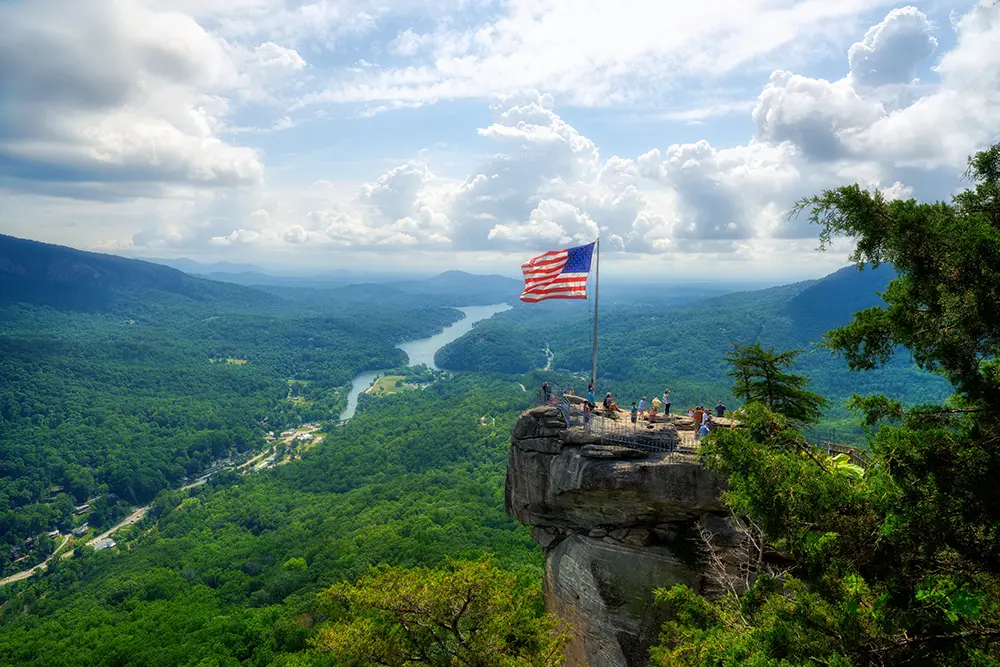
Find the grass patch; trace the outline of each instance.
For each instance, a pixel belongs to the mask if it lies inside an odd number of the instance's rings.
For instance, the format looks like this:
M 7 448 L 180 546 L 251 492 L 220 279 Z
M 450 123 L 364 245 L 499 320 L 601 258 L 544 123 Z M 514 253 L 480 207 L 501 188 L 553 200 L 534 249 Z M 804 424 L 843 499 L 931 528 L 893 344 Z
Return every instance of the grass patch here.
M 378 396 L 386 396 L 403 391 L 417 389 L 416 385 L 409 384 L 405 383 L 405 376 L 384 376 L 377 379 L 373 385 L 365 391 L 366 393 Z

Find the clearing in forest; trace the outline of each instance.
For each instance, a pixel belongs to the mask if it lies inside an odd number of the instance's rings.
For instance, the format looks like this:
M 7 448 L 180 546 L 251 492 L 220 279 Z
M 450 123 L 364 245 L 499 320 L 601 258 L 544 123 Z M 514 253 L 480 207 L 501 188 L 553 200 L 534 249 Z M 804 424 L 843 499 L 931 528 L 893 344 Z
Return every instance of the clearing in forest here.
M 373 385 L 367 389 L 365 393 L 378 396 L 386 396 L 403 391 L 416 389 L 418 385 L 405 383 L 405 376 L 384 376 L 377 379 Z

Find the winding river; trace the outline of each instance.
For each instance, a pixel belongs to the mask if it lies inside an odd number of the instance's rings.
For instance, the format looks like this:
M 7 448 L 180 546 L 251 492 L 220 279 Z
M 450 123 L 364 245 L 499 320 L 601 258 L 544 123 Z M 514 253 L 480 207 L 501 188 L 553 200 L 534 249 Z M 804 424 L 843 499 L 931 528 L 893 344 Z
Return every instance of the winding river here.
M 456 308 L 465 315 L 462 319 L 448 326 L 441 332 L 430 337 L 402 343 L 396 346 L 408 355 L 408 365 L 413 366 L 424 364 L 433 369 L 438 369 L 434 362 L 434 356 L 438 350 L 469 332 L 476 322 L 487 319 L 500 312 L 510 310 L 511 306 L 507 304 L 495 304 L 484 306 L 473 306 Z M 387 370 L 375 370 L 362 373 L 354 378 L 346 407 L 339 417 L 342 423 L 355 415 L 359 395 L 368 388 L 377 377 L 384 374 Z

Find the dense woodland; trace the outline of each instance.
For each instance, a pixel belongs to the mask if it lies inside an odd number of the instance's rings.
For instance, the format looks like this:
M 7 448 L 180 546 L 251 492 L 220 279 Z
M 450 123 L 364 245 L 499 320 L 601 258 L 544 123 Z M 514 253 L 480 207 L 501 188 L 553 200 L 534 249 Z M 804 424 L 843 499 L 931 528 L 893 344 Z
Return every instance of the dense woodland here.
M 376 402 L 341 428 L 332 428 L 325 443 L 305 453 L 301 461 L 246 478 L 225 472 L 203 488 L 160 494 L 153 511 L 118 551 L 95 553 L 86 548 L 52 572 L 0 591 L 0 600 L 12 595 L 0 613 L 0 663 L 28 665 L 201 664 L 327 664 L 323 653 L 285 656 L 307 648 L 308 630 L 327 616 L 315 594 L 334 582 L 355 580 L 375 564 L 440 566 L 450 558 L 476 559 L 488 551 L 502 567 L 538 576 L 542 557 L 526 531 L 503 512 L 503 482 L 509 433 L 517 414 L 529 404 L 527 393 L 503 378 L 469 377 L 440 382 L 423 391 L 396 395 Z
M 87 518 L 95 528 L 112 522 L 128 504 L 145 503 L 221 458 L 261 449 L 265 433 L 313 419 L 328 419 L 344 405 L 351 378 L 361 370 L 397 366 L 406 360 L 394 343 L 431 334 L 462 316 L 457 310 L 423 306 L 414 297 L 393 311 L 349 305 L 317 311 L 252 290 L 191 278 L 161 266 L 149 269 L 154 275 L 165 271 L 169 281 L 148 285 L 146 263 L 114 260 L 110 266 L 119 273 L 88 292 L 73 281 L 74 298 L 62 304 L 60 292 L 68 287 L 57 283 L 25 293 L 24 302 L 0 304 L 0 512 L 0 573 L 10 568 L 10 549 L 26 538 L 57 528 L 68 530 L 74 522 L 73 507 L 95 497 L 99 500 Z M 44 245 L 49 261 L 58 264 L 64 252 Z M 181 295 L 172 289 L 177 280 L 194 285 Z M 98 270 L 108 270 L 103 255 L 89 260 Z M 5 288 L 2 293 L 11 301 L 15 290 Z M 18 243 L 15 256 L 21 261 L 23 251 Z
M 868 465 L 863 468 L 834 460 L 807 446 L 797 424 L 816 418 L 810 407 L 822 402 L 770 352 L 748 346 L 732 355 L 737 391 L 758 397 L 764 374 L 785 384 L 785 402 L 756 400 L 747 406 L 742 429 L 721 429 L 703 444 L 701 453 L 708 466 L 728 474 L 727 502 L 756 547 L 745 576 L 731 577 L 717 568 L 715 579 L 725 593 L 711 603 L 682 585 L 661 589 L 657 594 L 669 615 L 652 658 L 657 665 L 937 665 L 988 667 L 1000 664 L 1000 471 L 1000 372 L 1000 271 L 1000 149 L 1000 144 L 969 159 L 969 187 L 950 203 L 924 204 L 911 200 L 887 201 L 880 192 L 849 185 L 802 200 L 797 208 L 818 225 L 823 246 L 839 236 L 858 239 L 852 259 L 859 263 L 892 263 L 899 274 L 884 291 L 884 303 L 858 312 L 849 323 L 827 332 L 823 345 L 843 356 L 854 371 L 869 371 L 886 365 L 902 346 L 925 368 L 950 381 L 955 393 L 939 405 L 905 406 L 894 395 L 855 396 L 852 401 L 871 429 Z
M 426 650 L 427 664 L 450 664 L 449 635 L 408 633 L 412 610 L 392 607 L 399 590 L 423 597 L 431 619 L 459 583 L 479 592 L 469 617 L 484 663 L 556 665 L 563 636 L 542 612 L 538 590 L 542 559 L 536 544 L 503 510 L 503 484 L 510 429 L 543 379 L 561 387 L 589 366 L 590 322 L 579 304 L 521 306 L 483 322 L 437 357 L 452 374 L 403 369 L 397 342 L 430 334 L 459 317 L 449 306 L 486 302 L 510 285 L 492 278 L 460 290 L 461 275 L 414 290 L 397 284 L 375 301 L 376 286 L 325 290 L 279 287 L 258 291 L 49 247 L 28 246 L 0 237 L 0 259 L 29 258 L 12 277 L 0 274 L 0 526 L 7 549 L 56 526 L 64 530 L 79 522 L 72 505 L 96 497 L 88 517 L 102 526 L 139 502 L 153 504 L 145 520 L 116 534 L 118 547 L 99 552 L 83 546 L 42 573 L 0 588 L 0 665 L 333 665 L 385 663 Z M 951 209 L 885 202 L 849 187 L 809 202 L 827 233 L 871 238 L 855 258 L 861 266 L 892 262 L 896 270 L 843 271 L 824 280 L 685 303 L 683 297 L 649 304 L 617 297 L 602 310 L 601 387 L 626 400 L 672 387 L 675 407 L 748 397 L 747 429 L 709 438 L 704 460 L 732 476 L 730 502 L 770 551 L 802 567 L 762 573 L 750 591 L 710 603 L 679 587 L 657 593 L 671 614 L 653 658 L 661 664 L 853 664 L 997 664 L 991 650 L 997 615 L 994 421 L 995 385 L 994 358 L 996 288 L 992 276 L 965 269 L 961 258 L 977 244 L 995 249 L 995 227 L 982 212 L 989 190 Z M 849 423 L 846 397 L 880 391 L 888 397 L 852 400 L 870 430 L 842 430 L 869 443 L 880 465 L 868 472 L 812 458 L 800 427 L 817 421 L 815 410 L 792 411 L 782 402 L 763 403 L 728 375 L 752 343 L 805 351 L 780 368 L 794 388 L 827 396 L 826 428 Z M 263 434 L 308 420 L 324 422 L 325 440 L 289 464 L 249 475 L 221 471 L 202 486 L 177 491 L 178 484 L 224 456 L 244 456 L 263 447 Z M 337 426 L 351 376 L 373 368 L 396 368 L 411 381 L 430 382 L 423 389 L 363 400 L 357 417 Z M 873 206 L 895 222 L 888 239 L 865 223 Z M 1000 151 L 975 174 L 996 189 Z M 546 342 L 555 351 L 554 371 L 544 371 Z M 942 403 L 955 386 L 948 411 L 913 404 Z M 972 303 L 961 327 L 954 315 Z M 906 245 L 914 233 L 927 243 Z

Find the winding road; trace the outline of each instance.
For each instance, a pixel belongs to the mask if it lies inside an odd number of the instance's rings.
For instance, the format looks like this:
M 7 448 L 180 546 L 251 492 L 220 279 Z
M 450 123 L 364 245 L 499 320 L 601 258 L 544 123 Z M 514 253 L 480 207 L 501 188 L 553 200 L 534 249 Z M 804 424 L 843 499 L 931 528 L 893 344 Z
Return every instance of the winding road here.
M 60 549 L 64 547 L 70 538 L 70 535 L 65 535 L 63 540 L 54 552 L 42 562 L 28 570 L 16 573 L 0 580 L 0 586 L 26 579 L 35 572 L 46 568 L 48 563 Z M 72 550 L 61 555 L 61 558 L 65 558 L 72 554 Z

